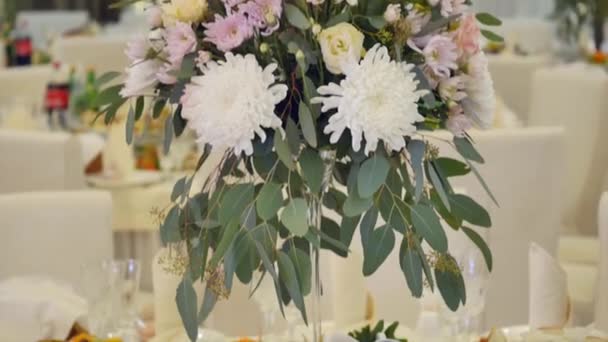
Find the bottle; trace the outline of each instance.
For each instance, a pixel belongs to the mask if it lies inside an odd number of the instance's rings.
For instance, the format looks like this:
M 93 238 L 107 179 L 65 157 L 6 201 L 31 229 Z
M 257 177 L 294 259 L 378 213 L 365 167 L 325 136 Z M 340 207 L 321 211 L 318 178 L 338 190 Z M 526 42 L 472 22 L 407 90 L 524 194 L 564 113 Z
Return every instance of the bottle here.
M 10 67 L 12 63 L 13 59 L 13 44 L 11 38 L 11 26 L 10 22 L 2 20 L 0 26 L 0 41 L 4 47 L 3 51 L 0 51 L 0 53 L 4 56 L 0 57 L 0 61 L 3 61 L 1 66 Z
M 32 64 L 33 49 L 33 45 L 31 37 L 28 30 L 28 25 L 27 21 L 23 20 L 18 23 L 18 24 L 13 34 L 13 41 L 14 65 L 21 66 L 26 66 Z
M 54 129 L 58 128 L 67 129 L 67 120 L 66 116 L 70 103 L 70 77 L 68 74 L 59 62 L 53 62 L 53 71 L 47 87 L 45 99 L 45 108 L 47 112 L 49 128 Z

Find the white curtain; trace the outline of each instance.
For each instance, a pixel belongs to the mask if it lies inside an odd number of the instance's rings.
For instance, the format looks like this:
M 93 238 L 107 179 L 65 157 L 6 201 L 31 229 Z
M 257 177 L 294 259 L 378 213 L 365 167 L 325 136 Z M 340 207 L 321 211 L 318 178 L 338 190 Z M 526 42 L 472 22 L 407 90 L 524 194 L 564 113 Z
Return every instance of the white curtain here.
M 504 18 L 524 17 L 527 18 L 545 18 L 552 12 L 554 5 L 554 0 L 473 0 L 475 10 L 482 12 L 489 12 L 497 16 Z

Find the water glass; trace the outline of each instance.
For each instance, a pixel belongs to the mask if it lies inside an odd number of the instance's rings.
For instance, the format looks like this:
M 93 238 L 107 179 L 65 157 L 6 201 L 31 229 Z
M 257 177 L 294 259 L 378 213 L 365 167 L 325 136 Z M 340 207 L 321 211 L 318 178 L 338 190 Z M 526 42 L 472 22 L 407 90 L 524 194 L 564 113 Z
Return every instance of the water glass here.
M 135 302 L 138 293 L 141 273 L 141 267 L 139 262 L 135 260 L 112 260 L 90 265 L 83 270 L 82 282 L 82 292 L 89 305 L 88 322 L 91 332 L 101 338 L 121 337 L 124 342 L 136 341 L 137 335 L 136 327 L 137 313 Z
M 446 333 L 454 338 L 458 341 L 468 341 L 480 335 L 484 329 L 484 313 L 486 300 L 487 286 L 489 278 L 489 272 L 482 254 L 476 247 L 470 247 L 461 252 L 456 258 L 460 268 L 465 284 L 467 297 L 466 304 L 461 306 L 456 312 L 452 312 L 445 304 L 442 305 L 440 313 L 441 320 L 443 324 L 447 329 Z

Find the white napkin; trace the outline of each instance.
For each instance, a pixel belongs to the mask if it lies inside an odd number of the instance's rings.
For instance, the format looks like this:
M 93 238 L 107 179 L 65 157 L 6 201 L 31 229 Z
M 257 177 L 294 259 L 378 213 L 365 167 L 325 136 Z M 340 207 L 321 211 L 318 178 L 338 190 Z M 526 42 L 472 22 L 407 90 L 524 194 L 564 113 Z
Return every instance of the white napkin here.
M 67 337 L 75 322 L 83 317 L 87 311 L 86 301 L 73 293 L 70 289 L 57 284 L 50 280 L 39 278 L 15 278 L 0 282 L 0 341 L 28 342 L 47 339 L 62 340 Z
M 77 135 L 80 142 L 82 151 L 82 160 L 85 168 L 91 162 L 101 153 L 103 149 L 105 144 L 105 140 L 99 135 L 94 133 L 85 133 Z
M 566 274 L 557 261 L 539 245 L 532 243 L 530 247 L 529 256 L 530 295 L 529 302 L 529 324 L 532 329 L 545 328 L 559 328 L 564 326 L 568 323 L 570 316 L 570 304 L 568 295 L 567 280 Z
M 595 326 L 597 329 L 608 333 L 608 193 L 604 193 L 601 199 L 599 209 L 599 227 L 598 232 L 600 243 L 600 253 L 599 276 L 596 307 L 595 314 Z
M 133 148 L 126 143 L 126 134 L 124 124 L 119 124 L 115 123 L 109 126 L 108 131 L 107 143 L 103 151 L 103 156 L 104 174 L 112 178 L 120 179 L 127 178 L 135 171 L 135 160 Z

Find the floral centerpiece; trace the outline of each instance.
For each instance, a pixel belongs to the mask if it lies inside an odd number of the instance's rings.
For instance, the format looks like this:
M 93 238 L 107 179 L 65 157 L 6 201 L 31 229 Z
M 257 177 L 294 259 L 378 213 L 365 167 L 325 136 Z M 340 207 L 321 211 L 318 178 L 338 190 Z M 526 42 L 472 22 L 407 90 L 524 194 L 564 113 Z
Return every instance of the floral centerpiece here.
M 440 219 L 469 237 L 482 250 L 490 269 L 492 265 L 491 253 L 481 237 L 468 225 L 491 227 L 489 213 L 471 198 L 453 191 L 450 178 L 474 173 L 487 189 L 475 166 L 484 162 L 466 131 L 470 127 L 488 128 L 493 120 L 495 97 L 485 54 L 479 49 L 480 34 L 501 39 L 490 31 L 480 28 L 479 24 L 496 25 L 500 22 L 489 14 L 469 14 L 469 0 L 170 0 L 151 4 L 149 11 L 150 32 L 133 40 L 126 49 L 131 62 L 124 84 L 105 88 L 97 98 L 106 122 L 111 122 L 120 106 L 131 104 L 126 126 L 128 142 L 132 142 L 134 123 L 141 118 L 148 97 L 154 118 L 168 105 L 173 113 L 165 122 L 165 149 L 169 150 L 172 138 L 192 129 L 201 148 L 200 168 L 212 152 L 224 154 L 221 162 L 200 189 L 191 189 L 193 176 L 178 180 L 172 195 L 173 206 L 166 211 L 160 228 L 163 244 L 179 246 L 174 269 L 184 276 L 176 295 L 178 309 L 190 338 L 195 340 L 199 323 L 205 321 L 217 301 L 227 297 L 235 280 L 255 286 L 254 271 L 259 270 L 274 282 L 278 306 L 294 303 L 307 323 L 312 313 L 315 341 L 320 337 L 318 298 L 321 286 L 318 276 L 319 250 L 325 248 L 347 258 L 355 230 L 359 229 L 364 254 L 363 275 L 372 275 L 398 245 L 401 268 L 413 296 L 421 297 L 424 285 L 437 290 L 453 311 L 466 302 L 465 286 L 459 268 L 448 249 L 448 240 Z M 455 135 L 451 144 L 462 156 L 462 160 L 440 157 L 429 132 L 446 128 Z M 204 282 L 206 289 L 199 309 L 193 283 Z M 304 297 L 313 293 L 312 311 L 305 308 Z M 107 82 L 118 74 L 107 74 L 99 82 Z

